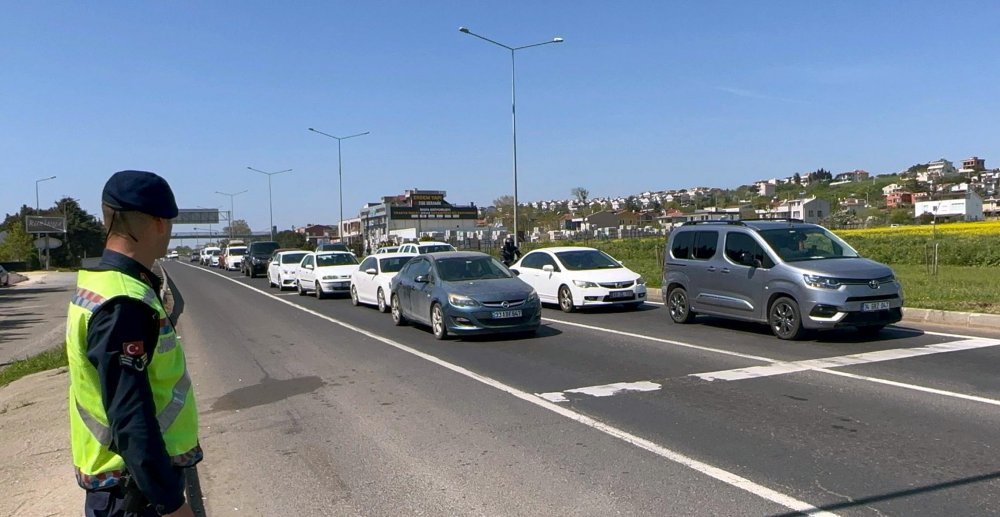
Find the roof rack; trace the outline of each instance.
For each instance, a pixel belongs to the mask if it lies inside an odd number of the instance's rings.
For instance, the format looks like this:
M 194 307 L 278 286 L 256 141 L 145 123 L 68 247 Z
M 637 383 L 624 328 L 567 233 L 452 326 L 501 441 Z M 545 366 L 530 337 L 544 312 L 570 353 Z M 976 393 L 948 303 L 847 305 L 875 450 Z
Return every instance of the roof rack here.
M 755 218 L 753 219 L 743 219 L 740 221 L 763 222 L 771 221 L 778 222 L 801 223 L 805 223 L 805 221 L 801 219 L 789 218 Z
M 691 221 L 685 222 L 680 226 L 696 225 L 711 224 L 715 224 L 738 225 L 745 226 L 742 220 L 732 220 L 724 219 L 722 220 L 715 220 L 695 221 Z

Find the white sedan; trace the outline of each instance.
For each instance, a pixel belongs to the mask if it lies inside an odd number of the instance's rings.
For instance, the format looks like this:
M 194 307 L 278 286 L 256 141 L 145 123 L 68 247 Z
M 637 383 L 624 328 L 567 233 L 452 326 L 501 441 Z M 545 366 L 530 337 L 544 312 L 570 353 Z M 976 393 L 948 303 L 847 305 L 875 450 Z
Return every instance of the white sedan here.
M 268 264 L 267 275 L 269 287 L 277 287 L 282 291 L 286 288 L 292 288 L 296 286 L 296 279 L 295 275 L 297 267 L 309 252 L 297 250 L 284 251 L 276 252 Z
M 362 303 L 376 306 L 380 312 L 388 312 L 389 308 L 388 301 L 391 280 L 406 263 L 413 257 L 418 255 L 411 253 L 380 253 L 366 258 L 352 275 L 351 284 L 351 295 L 352 303 L 356 306 Z
M 572 312 L 578 308 L 597 306 L 622 305 L 634 309 L 643 304 L 646 299 L 645 280 L 638 274 L 628 269 L 621 263 L 605 253 L 596 249 L 583 247 L 554 247 L 540 249 L 529 252 L 510 268 L 518 277 L 536 290 L 542 302 L 557 303 L 564 312 Z
M 296 285 L 299 295 L 304 295 L 311 291 L 318 298 L 322 298 L 329 294 L 349 294 L 351 284 L 350 280 L 353 272 L 358 269 L 358 261 L 353 253 L 340 251 L 306 253 L 296 270 Z

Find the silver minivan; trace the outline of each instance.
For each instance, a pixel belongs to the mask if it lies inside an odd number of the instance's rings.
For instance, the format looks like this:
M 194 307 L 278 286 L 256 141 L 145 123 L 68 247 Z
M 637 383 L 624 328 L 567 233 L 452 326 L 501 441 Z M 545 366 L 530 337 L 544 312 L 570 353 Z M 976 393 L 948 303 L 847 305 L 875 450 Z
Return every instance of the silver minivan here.
M 735 220 L 686 223 L 671 232 L 664 255 L 662 293 L 671 319 L 677 323 L 689 323 L 699 314 L 766 323 L 779 339 L 798 339 L 806 329 L 825 329 L 852 327 L 873 336 L 886 326 L 902 319 L 902 290 L 889 266 L 862 257 L 844 241 L 821 226 L 796 220 Z

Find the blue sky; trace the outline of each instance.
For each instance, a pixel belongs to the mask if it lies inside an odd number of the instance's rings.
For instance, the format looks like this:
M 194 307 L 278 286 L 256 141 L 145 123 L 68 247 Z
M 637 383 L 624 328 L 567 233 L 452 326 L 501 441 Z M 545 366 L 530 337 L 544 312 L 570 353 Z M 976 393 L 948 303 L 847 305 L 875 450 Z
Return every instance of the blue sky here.
M 309 126 L 337 135 L 372 133 L 343 143 L 345 214 L 354 214 L 366 202 L 410 188 L 445 189 L 451 202 L 485 205 L 511 191 L 510 62 L 506 51 L 457 31 L 459 25 L 516 47 L 562 36 L 566 42 L 517 53 L 519 199 L 523 201 L 569 197 L 572 187 L 583 186 L 596 196 L 705 185 L 727 187 L 823 167 L 836 173 L 859 168 L 882 174 L 943 157 L 956 161 L 977 154 L 992 168 L 1000 165 L 999 2 L 918 1 L 478 2 L 270 2 L 266 1 L 80 2 L 9 2 L 4 2 L 0 25 L 0 153 L 3 157 L 0 212 L 34 203 L 34 179 L 59 176 L 40 185 L 43 206 L 69 194 L 96 215 L 103 181 L 114 171 L 129 168 L 158 171 L 172 183 L 181 207 L 228 207 L 230 198 L 213 193 L 250 190 L 236 199 L 236 217 L 263 231 L 268 225 L 267 178 L 246 169 L 295 170 L 273 180 L 274 220 L 279 229 L 311 223 L 335 223 L 338 217 L 336 141 L 306 131 Z

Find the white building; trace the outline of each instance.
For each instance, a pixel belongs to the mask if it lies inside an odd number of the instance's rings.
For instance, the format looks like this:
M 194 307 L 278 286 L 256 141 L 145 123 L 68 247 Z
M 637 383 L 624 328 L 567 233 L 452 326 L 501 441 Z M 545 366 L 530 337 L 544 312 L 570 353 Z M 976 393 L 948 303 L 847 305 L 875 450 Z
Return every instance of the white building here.
M 765 197 L 773 197 L 776 191 L 776 187 L 775 183 L 769 182 L 760 182 L 756 184 L 758 191 L 758 195 Z
M 953 163 L 943 158 L 930 162 L 926 171 L 919 173 L 917 177 L 918 181 L 926 182 L 935 181 L 958 174 L 958 172 L 954 167 Z
M 914 218 L 919 217 L 926 213 L 934 214 L 935 220 L 962 221 L 984 221 L 983 199 L 973 191 L 967 191 L 960 197 L 949 197 L 936 200 L 917 201 L 914 206 Z
M 822 219 L 830 215 L 830 205 L 828 201 L 814 197 L 809 198 L 793 199 L 783 201 L 776 207 L 770 209 L 757 211 L 760 218 L 769 219 L 798 219 L 808 223 L 819 224 Z

